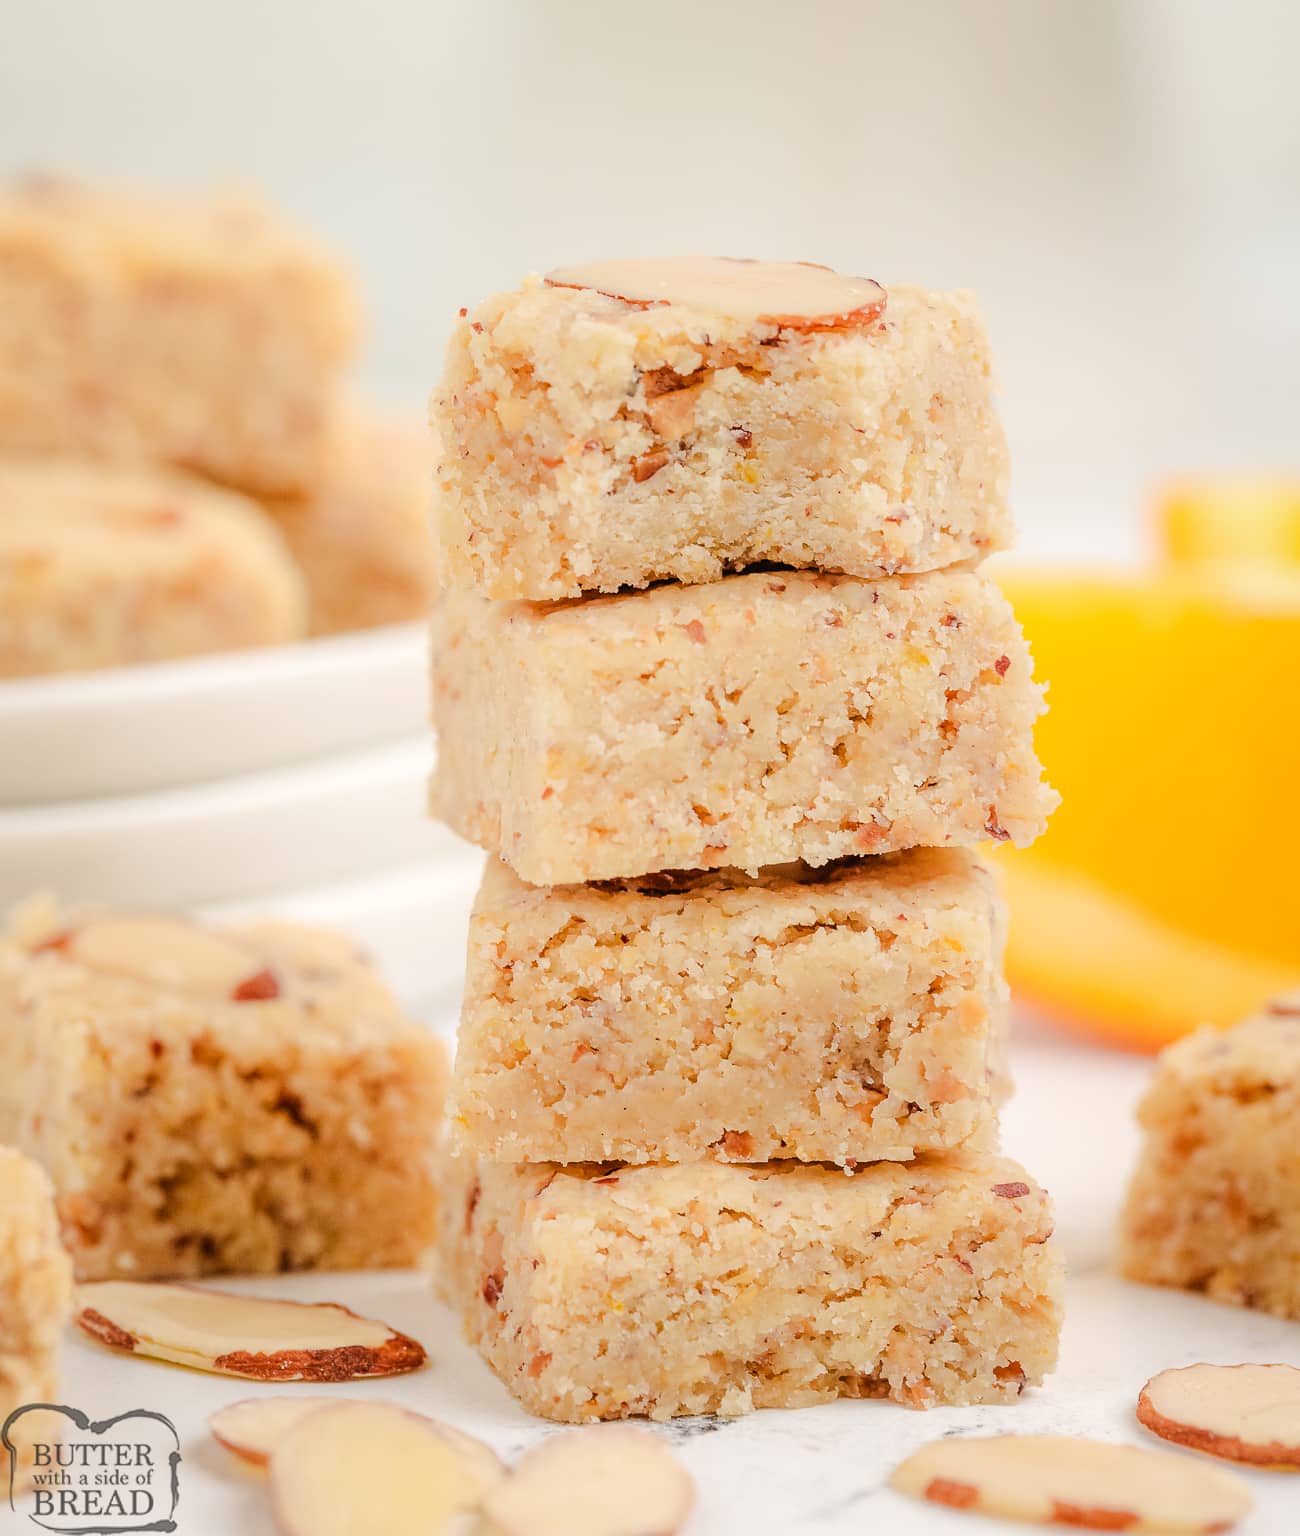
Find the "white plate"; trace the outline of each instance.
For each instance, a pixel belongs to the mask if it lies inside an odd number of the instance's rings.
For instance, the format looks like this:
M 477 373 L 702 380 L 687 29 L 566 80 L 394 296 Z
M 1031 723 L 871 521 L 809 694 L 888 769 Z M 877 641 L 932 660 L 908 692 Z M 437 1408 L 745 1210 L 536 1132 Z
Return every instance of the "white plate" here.
M 140 906 L 182 906 L 253 900 L 269 893 L 354 878 L 403 865 L 457 856 L 464 845 L 427 817 L 426 787 L 433 756 L 432 742 L 420 738 L 367 751 L 192 788 L 74 804 L 0 810 L 0 907 L 37 890 L 51 890 L 65 900 L 91 900 Z
M 125 795 L 251 773 L 396 740 L 421 730 L 428 717 L 427 628 L 418 624 L 180 662 L 49 678 L 0 682 L 0 805 L 19 805 Z

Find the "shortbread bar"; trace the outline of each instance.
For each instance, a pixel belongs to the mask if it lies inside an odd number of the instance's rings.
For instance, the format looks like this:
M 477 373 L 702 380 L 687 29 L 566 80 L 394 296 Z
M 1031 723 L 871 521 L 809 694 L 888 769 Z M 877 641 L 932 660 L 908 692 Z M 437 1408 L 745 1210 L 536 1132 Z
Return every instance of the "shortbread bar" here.
M 159 471 L 127 470 L 61 460 L 0 460 L 0 678 L 87 670 L 159 661 L 300 639 L 307 633 L 307 601 L 303 582 L 281 537 L 253 501 L 193 479 Z
M 1139 1113 L 1146 1139 L 1123 1219 L 1122 1267 L 1130 1279 L 1202 1292 L 1217 1300 L 1300 1320 L 1300 1166 L 1296 1154 L 1300 1107 L 1300 994 L 1274 1002 L 1265 1013 L 1229 1031 L 1205 1029 L 1169 1048 L 1162 1055 Z
M 444 1216 L 447 1263 L 441 1284 L 471 1339 L 525 1407 L 545 1417 L 570 1422 L 644 1415 L 658 1419 L 709 1412 L 735 1416 L 754 1408 L 802 1406 L 837 1397 L 887 1397 L 914 1406 L 1007 1402 L 1054 1368 L 1060 1316 L 1060 1276 L 1047 1197 L 1011 1161 L 959 1154 L 947 1159 L 871 1164 L 855 1174 L 811 1163 L 605 1166 L 505 1165 L 453 1158 Z
M 553 605 L 502 604 L 468 592 L 448 592 L 435 607 L 434 713 L 440 739 L 433 807 L 458 832 L 503 857 L 525 881 L 550 885 L 638 875 L 657 870 L 732 867 L 751 869 L 801 859 L 815 866 L 848 855 L 993 840 L 1033 841 L 1054 804 L 1033 751 L 1032 726 L 1043 706 L 1024 638 L 993 580 L 964 570 L 872 581 L 804 572 L 748 573 L 701 586 L 666 585 L 642 592 Z
M 453 1131 L 462 1147 L 496 1161 L 686 1162 L 706 1157 L 749 1163 L 785 1158 L 846 1164 L 970 1146 L 988 1150 L 996 1143 L 996 1111 L 1006 1087 L 1002 1065 L 1005 1000 L 1000 974 L 1003 916 L 989 871 L 967 850 L 922 850 L 823 866 L 786 866 L 751 877 L 733 870 L 550 888 L 527 887 L 500 862 L 490 860 L 471 921 L 467 980 L 455 1071 Z
M 66 915 L 29 902 L 0 948 L 0 1134 L 38 1159 L 53 1179 L 64 1236 L 81 1279 L 133 1278 L 410 1264 L 430 1247 L 435 1217 L 434 1155 L 447 1071 L 440 1041 L 405 1017 L 379 978 L 348 941 L 334 934 L 270 924 L 217 932 L 175 918 L 96 913 Z
M 69 1259 L 60 1243 L 50 1182 L 42 1169 L 13 1149 L 0 1146 L 0 1426 L 13 1411 L 28 1405 L 59 1402 L 58 1361 L 61 1338 L 72 1311 L 72 1279 Z M 10 1427 L 8 1438 L 17 1451 L 15 1483 L 23 1483 L 31 1444 L 37 1439 L 34 1416 L 24 1415 Z M 9 1456 L 0 1448 L 0 1487 L 9 1492 Z
M 325 481 L 309 496 L 267 499 L 266 504 L 306 578 L 310 599 L 312 633 L 327 634 L 426 619 L 433 599 L 435 564 L 429 511 L 434 458 L 426 429 L 396 421 L 362 419 L 351 420 L 342 433 L 338 461 Z
M 760 560 L 869 576 L 934 569 L 985 555 L 1009 540 L 1006 445 L 993 406 L 986 334 L 971 296 L 880 285 L 805 264 L 697 259 L 599 262 L 557 271 L 466 312 L 453 336 L 431 416 L 445 446 L 437 484 L 442 558 L 450 584 L 472 584 L 496 598 L 554 599 L 674 578 L 697 583 Z
M 333 435 L 338 374 L 355 347 L 357 307 L 349 277 L 330 258 L 247 199 L 167 200 L 35 176 L 0 189 L 0 453 L 47 453 L 167 462 L 252 491 L 289 493 L 314 484 Z

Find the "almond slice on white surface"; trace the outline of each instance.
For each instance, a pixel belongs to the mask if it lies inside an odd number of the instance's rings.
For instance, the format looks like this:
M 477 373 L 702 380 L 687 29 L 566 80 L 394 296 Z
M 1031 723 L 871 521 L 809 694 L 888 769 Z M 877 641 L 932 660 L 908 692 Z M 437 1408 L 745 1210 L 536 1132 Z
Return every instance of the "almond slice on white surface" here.
M 179 1284 L 108 1281 L 80 1286 L 76 1321 L 85 1332 L 110 1347 L 212 1373 L 268 1381 L 342 1381 L 410 1372 L 426 1363 L 421 1344 L 381 1323 L 333 1303 L 311 1304 L 251 1297 Z
M 1226 1471 L 1163 1452 L 1069 1436 L 1009 1436 L 948 1438 L 924 1445 L 897 1468 L 890 1482 L 897 1491 L 949 1507 L 1023 1520 L 1101 1530 L 1130 1532 L 1207 1533 L 1227 1530 L 1249 1511 L 1253 1500 L 1244 1482 Z
M 674 304 L 720 313 L 738 319 L 800 332 L 864 329 L 876 325 L 886 307 L 886 291 L 872 279 L 843 275 L 814 263 L 699 256 L 671 258 L 623 258 L 564 266 L 545 275 L 547 286 L 591 290 L 641 309 Z
M 484 1526 L 494 1536 L 672 1536 L 684 1523 L 694 1502 L 693 1480 L 661 1439 L 650 1432 L 629 1428 L 579 1430 L 549 1438 L 520 1458 L 511 1475 L 488 1496 L 483 1509 Z
M 498 1476 L 421 1416 L 388 1404 L 348 1403 L 326 1407 L 303 1417 L 276 1446 L 269 1465 L 270 1491 L 275 1520 L 285 1536 L 355 1536 L 371 1532 L 397 1536 L 461 1536 Z
M 208 1422 L 209 1430 L 215 1440 L 239 1459 L 258 1466 L 266 1465 L 275 1448 L 289 1431 L 310 1413 L 338 1405 L 338 1399 L 322 1396 L 274 1396 L 240 1400 L 211 1414 Z
M 235 1456 L 254 1465 L 266 1465 L 283 1438 L 310 1413 L 340 1406 L 339 1399 L 320 1395 L 272 1396 L 244 1399 L 219 1410 L 208 1419 L 209 1429 L 215 1439 Z M 421 1420 L 445 1439 L 479 1470 L 485 1485 L 490 1485 L 505 1475 L 505 1464 L 487 1444 L 448 1424 L 420 1415 Z
M 1199 1364 L 1163 1371 L 1146 1383 L 1138 1402 L 1137 1417 L 1144 1426 L 1168 1441 L 1233 1461 L 1274 1468 L 1300 1468 L 1300 1369 L 1287 1364 L 1244 1364 L 1232 1366 Z

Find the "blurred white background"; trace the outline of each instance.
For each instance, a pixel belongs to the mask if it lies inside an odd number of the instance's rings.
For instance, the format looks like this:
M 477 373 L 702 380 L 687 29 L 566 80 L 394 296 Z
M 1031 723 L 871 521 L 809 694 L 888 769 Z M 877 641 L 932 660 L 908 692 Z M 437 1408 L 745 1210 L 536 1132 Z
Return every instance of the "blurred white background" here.
M 888 5 L 854 0 L 665 0 L 653 7 L 584 0 L 367 0 L 227 0 L 218 7 L 176 0 L 5 0 L 0 69 L 0 153 L 5 171 L 44 167 L 180 187 L 226 179 L 254 182 L 357 264 L 375 325 L 365 380 L 383 399 L 415 406 L 437 375 L 443 339 L 456 306 L 558 261 L 636 250 L 692 250 L 813 258 L 875 276 L 978 289 L 992 326 L 1015 462 L 1017 507 L 1029 546 L 1087 548 L 1136 526 L 1145 487 L 1171 470 L 1295 466 L 1300 407 L 1300 10 L 1287 0 L 957 0 Z

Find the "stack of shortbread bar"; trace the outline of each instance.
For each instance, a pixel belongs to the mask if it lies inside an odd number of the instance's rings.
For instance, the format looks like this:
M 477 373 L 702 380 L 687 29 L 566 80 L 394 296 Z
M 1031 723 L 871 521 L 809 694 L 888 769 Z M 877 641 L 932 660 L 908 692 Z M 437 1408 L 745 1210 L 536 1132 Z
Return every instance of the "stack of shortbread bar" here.
M 1024 641 L 1003 596 L 976 563 L 1007 540 L 1005 443 L 993 409 L 985 337 L 969 297 L 881 286 L 808 265 L 704 259 L 608 262 L 563 269 L 461 315 L 433 412 L 443 445 L 437 510 L 447 590 L 435 616 L 436 813 L 492 854 L 473 916 L 457 1065 L 442 1285 L 473 1340 L 526 1407 L 567 1421 L 802 1405 L 841 1395 L 889 1397 L 913 1405 L 1004 1401 L 1042 1378 L 1056 1358 L 1059 1275 L 1047 1198 L 1019 1167 L 995 1155 L 1005 1012 L 999 901 L 975 845 L 1036 836 L 1053 804 L 1031 745 L 1041 701 Z

